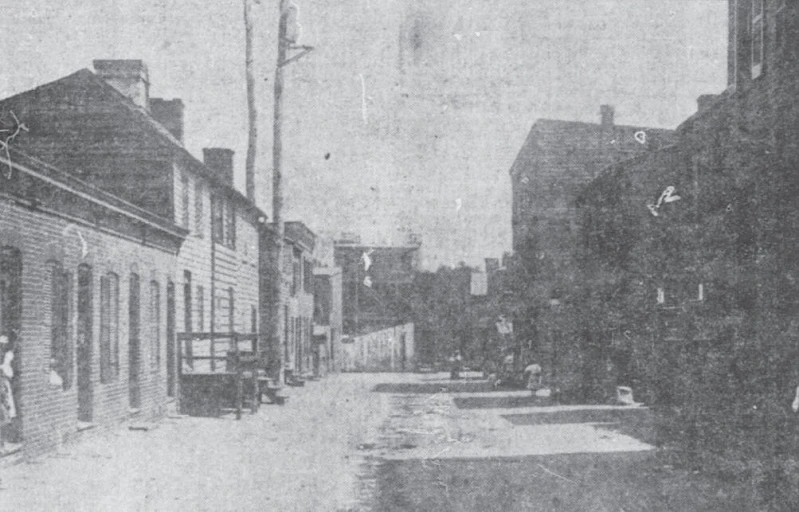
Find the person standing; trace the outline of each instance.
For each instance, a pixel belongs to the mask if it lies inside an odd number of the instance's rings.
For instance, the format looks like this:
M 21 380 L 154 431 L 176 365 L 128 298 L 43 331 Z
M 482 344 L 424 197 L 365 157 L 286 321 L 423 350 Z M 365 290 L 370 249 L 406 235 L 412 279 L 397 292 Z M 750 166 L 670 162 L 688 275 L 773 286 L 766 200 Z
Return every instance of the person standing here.
M 450 359 L 451 369 L 450 376 L 451 380 L 455 380 L 460 379 L 460 373 L 462 362 L 462 358 L 460 352 L 456 351 Z
M 531 395 L 535 396 L 537 391 L 541 388 L 542 382 L 542 370 L 541 366 L 532 362 L 523 370 L 527 380 L 527 389 L 531 391 Z

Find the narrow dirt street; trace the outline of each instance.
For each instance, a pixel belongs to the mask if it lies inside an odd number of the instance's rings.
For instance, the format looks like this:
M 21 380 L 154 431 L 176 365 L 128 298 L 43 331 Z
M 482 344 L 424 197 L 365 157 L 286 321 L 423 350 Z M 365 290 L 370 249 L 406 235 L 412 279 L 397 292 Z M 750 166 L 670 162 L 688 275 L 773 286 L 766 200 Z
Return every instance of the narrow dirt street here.
M 369 510 L 452 511 L 536 510 L 609 511 L 746 509 L 736 498 L 735 490 L 700 475 L 677 471 L 659 462 L 651 445 L 648 409 L 601 406 L 549 406 L 536 402 L 524 392 L 496 391 L 479 380 L 448 381 L 444 375 L 383 374 L 343 374 L 292 389 L 286 406 L 265 406 L 256 414 L 241 419 L 184 418 L 164 420 L 148 431 L 117 430 L 107 434 L 95 434 L 48 457 L 2 468 L 2 510 L 289 510 L 304 511 Z
M 387 396 L 370 393 L 374 377 L 366 375 L 341 375 L 306 384 L 304 388 L 290 388 L 286 406 L 263 405 L 256 415 L 245 414 L 239 422 L 230 416 L 221 419 L 184 417 L 164 420 L 148 431 L 131 431 L 124 427 L 108 434 L 90 436 L 86 441 L 65 447 L 57 453 L 34 461 L 1 468 L 0 510 L 36 511 L 253 510 L 312 511 L 362 509 L 361 485 L 362 460 L 357 449 L 387 417 Z

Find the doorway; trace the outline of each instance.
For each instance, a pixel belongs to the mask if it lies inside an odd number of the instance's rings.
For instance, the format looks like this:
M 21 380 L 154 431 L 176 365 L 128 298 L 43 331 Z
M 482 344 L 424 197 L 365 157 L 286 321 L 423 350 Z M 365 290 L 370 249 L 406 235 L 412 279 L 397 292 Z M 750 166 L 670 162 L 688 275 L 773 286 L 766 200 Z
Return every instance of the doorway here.
M 10 364 L 14 375 L 8 380 L 11 390 L 11 401 L 14 405 L 15 417 L 7 424 L 0 427 L 0 437 L 4 443 L 22 443 L 22 414 L 20 374 L 21 364 L 18 346 L 19 340 L 19 334 L 22 328 L 22 258 L 21 253 L 17 248 L 3 245 L 0 249 L 0 335 L 5 336 L 6 343 L 0 345 L 0 362 L 4 362 L 9 352 L 13 353 L 14 357 Z
M 176 369 L 175 324 L 176 307 L 175 294 L 175 284 L 170 280 L 167 285 L 167 323 L 166 327 L 167 331 L 166 350 L 167 378 L 167 396 L 173 399 L 176 395 Z
M 78 309 L 77 340 L 77 367 L 78 421 L 85 422 L 91 422 L 93 418 L 93 386 L 92 382 L 93 332 L 93 282 L 92 269 L 87 265 L 79 265 L 78 270 L 78 292 L 77 305 Z

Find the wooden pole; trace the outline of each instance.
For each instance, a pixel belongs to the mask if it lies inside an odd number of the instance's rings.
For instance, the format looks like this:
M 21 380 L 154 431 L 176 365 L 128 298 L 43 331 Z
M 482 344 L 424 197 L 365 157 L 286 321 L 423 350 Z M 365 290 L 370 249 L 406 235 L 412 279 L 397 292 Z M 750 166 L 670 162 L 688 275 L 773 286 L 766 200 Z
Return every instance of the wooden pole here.
M 251 0 L 244 0 L 245 44 L 245 58 L 246 80 L 248 115 L 248 143 L 246 159 L 246 196 L 251 203 L 255 204 L 255 169 L 257 150 L 257 105 L 255 99 L 255 82 L 253 66 L 253 29 L 251 13 Z M 254 0 L 256 4 L 260 4 L 260 0 Z
M 283 335 L 283 326 L 286 321 L 282 305 L 285 301 L 282 281 L 285 227 L 282 213 L 283 203 L 282 156 L 282 126 L 283 114 L 282 97 L 284 85 L 283 67 L 285 63 L 287 50 L 286 33 L 286 19 L 284 15 L 287 0 L 279 0 L 278 48 L 275 71 L 274 96 L 273 143 L 273 222 L 276 229 L 274 254 L 275 252 L 273 290 L 274 310 L 273 321 L 270 326 L 272 343 L 276 350 L 277 355 L 286 342 Z

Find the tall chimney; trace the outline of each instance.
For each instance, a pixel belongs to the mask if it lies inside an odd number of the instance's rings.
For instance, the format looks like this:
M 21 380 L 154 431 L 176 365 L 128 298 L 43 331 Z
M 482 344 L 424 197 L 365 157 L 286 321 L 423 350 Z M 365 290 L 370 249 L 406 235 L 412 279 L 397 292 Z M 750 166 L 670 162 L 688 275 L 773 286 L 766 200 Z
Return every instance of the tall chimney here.
M 612 127 L 614 124 L 614 107 L 610 105 L 601 105 L 600 108 L 601 123 L 602 127 Z
M 147 67 L 141 60 L 94 60 L 93 65 L 96 73 L 110 85 L 142 108 L 149 110 L 149 79 Z
M 150 112 L 151 116 L 169 131 L 178 141 L 183 142 L 184 110 L 184 106 L 181 99 L 166 100 L 159 98 L 152 98 L 150 101 Z
M 204 165 L 217 173 L 229 187 L 234 187 L 233 162 L 234 151 L 227 148 L 204 148 L 203 153 Z

